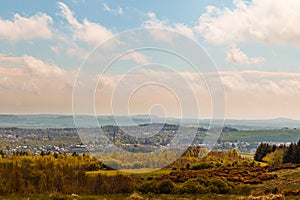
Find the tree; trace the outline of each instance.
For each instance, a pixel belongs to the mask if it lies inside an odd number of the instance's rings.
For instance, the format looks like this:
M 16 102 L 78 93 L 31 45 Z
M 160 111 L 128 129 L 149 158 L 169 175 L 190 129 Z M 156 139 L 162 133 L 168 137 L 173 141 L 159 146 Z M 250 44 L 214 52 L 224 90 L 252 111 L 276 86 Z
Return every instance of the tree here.
M 273 165 L 280 164 L 283 162 L 284 150 L 282 149 L 276 149 L 275 151 L 267 154 L 263 159 L 263 161 L 264 161 L 268 163 Z
M 300 164 L 300 139 L 297 144 L 295 143 L 291 143 L 290 145 L 285 152 L 283 158 L 283 163 L 293 163 Z
M 295 148 L 294 157 L 294 163 L 299 164 L 300 164 L 300 140 L 299 140 Z
M 283 157 L 283 163 L 293 163 L 295 155 L 294 157 L 294 155 L 296 151 L 296 144 L 292 143 L 291 143 L 285 153 Z
M 269 153 L 271 153 L 274 148 L 270 145 L 266 143 L 261 143 L 258 147 L 255 154 L 254 159 L 254 160 L 262 162 L 260 161 L 263 161 L 263 158 Z

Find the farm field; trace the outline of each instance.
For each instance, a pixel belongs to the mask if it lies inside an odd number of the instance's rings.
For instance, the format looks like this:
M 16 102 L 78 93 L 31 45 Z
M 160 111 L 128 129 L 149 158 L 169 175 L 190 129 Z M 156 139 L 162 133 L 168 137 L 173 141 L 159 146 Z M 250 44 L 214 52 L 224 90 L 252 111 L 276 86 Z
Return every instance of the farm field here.
M 275 142 L 279 143 L 280 142 L 284 143 L 285 142 L 294 142 L 299 140 L 300 138 L 300 131 L 298 130 L 255 130 L 251 131 L 241 131 L 231 132 L 225 135 L 221 136 L 220 140 L 227 140 L 232 141 L 237 140 L 247 142 Z

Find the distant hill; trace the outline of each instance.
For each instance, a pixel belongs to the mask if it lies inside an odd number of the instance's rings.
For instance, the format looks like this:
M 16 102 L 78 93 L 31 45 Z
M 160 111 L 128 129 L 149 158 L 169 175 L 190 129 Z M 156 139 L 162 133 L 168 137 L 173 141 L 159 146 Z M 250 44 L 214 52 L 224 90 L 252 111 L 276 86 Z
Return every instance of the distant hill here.
M 40 115 L 0 115 L 0 127 L 9 127 L 32 128 L 71 128 L 75 127 L 73 117 L 72 115 L 51 115 L 44 114 Z M 198 119 L 186 119 L 170 118 L 166 120 L 155 116 L 141 115 L 132 116 L 131 118 L 127 116 L 114 116 L 109 115 L 105 116 L 98 116 L 97 118 L 100 126 L 109 125 L 118 125 L 123 126 L 144 124 L 155 123 L 161 123 L 180 124 L 186 126 L 199 126 L 208 127 L 210 120 L 206 119 L 196 120 Z M 241 130 L 246 129 L 244 130 L 251 129 L 255 130 L 264 129 L 269 129 L 300 128 L 300 121 L 284 118 L 275 118 L 277 119 L 259 120 L 249 120 L 225 119 L 225 125 L 234 128 Z M 80 120 L 80 126 L 85 127 L 95 127 L 92 123 L 93 116 L 86 116 L 82 115 L 84 116 L 79 116 Z

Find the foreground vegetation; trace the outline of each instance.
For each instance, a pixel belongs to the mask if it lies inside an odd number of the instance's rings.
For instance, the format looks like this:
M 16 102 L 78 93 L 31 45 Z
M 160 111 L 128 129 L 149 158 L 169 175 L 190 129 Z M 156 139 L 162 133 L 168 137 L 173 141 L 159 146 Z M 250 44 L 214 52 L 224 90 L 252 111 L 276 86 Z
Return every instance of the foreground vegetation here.
M 216 199 L 231 199 L 245 197 L 252 195 L 275 195 L 279 194 L 291 197 L 295 195 L 300 195 L 300 172 L 297 164 L 291 164 L 267 165 L 239 155 L 236 150 L 224 152 L 214 151 L 207 153 L 205 150 L 198 147 L 191 147 L 175 162 L 163 169 L 146 173 L 147 169 L 141 168 L 139 173 L 122 172 L 111 169 L 100 162 L 96 159 L 87 154 L 57 154 L 51 153 L 39 155 L 17 154 L 10 156 L 0 156 L 0 195 L 5 199 L 18 199 L 25 197 L 32 199 L 141 199 L 169 199 L 188 198 L 199 196 L 203 199 L 208 199 L 213 196 Z

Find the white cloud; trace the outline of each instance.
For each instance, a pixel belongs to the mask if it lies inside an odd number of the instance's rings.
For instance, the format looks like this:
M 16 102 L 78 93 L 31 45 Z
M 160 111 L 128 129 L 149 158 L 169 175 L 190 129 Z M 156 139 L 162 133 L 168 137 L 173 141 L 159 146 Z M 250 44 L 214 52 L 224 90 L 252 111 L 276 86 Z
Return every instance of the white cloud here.
M 72 88 L 75 77 L 75 71 L 67 71 L 53 64 L 50 64 L 28 55 L 18 57 L 14 57 L 0 54 L 0 93 L 2 94 L 0 100 L 0 106 L 3 112 L 43 112 L 47 113 L 60 112 L 72 112 Z M 220 76 L 224 84 L 227 98 L 227 109 L 229 117 L 251 118 L 284 116 L 298 118 L 300 119 L 300 114 L 294 111 L 299 109 L 300 91 L 300 73 L 273 72 L 251 71 L 222 71 L 218 74 L 214 73 L 202 73 L 203 77 L 210 83 L 209 87 L 215 88 L 213 84 Z M 206 83 L 199 78 L 199 74 L 190 72 L 174 72 L 146 68 L 126 74 L 126 79 L 121 82 L 117 82 L 122 76 L 122 74 L 105 74 L 100 81 L 99 87 L 96 93 L 97 98 L 96 106 L 100 114 L 104 112 L 109 114 L 111 103 L 110 99 L 114 88 L 118 85 L 120 87 L 116 94 L 121 95 L 125 94 L 133 86 L 140 86 L 145 82 L 153 82 L 162 83 L 163 87 L 154 87 L 146 88 L 133 97 L 138 104 L 135 104 L 134 108 L 136 112 L 145 110 L 152 103 L 160 102 L 168 105 L 171 111 L 175 110 L 179 108 L 173 96 L 166 91 L 166 87 L 173 88 L 175 95 L 181 94 L 180 97 L 183 98 L 183 102 L 189 102 L 190 97 L 184 94 L 193 89 L 196 91 L 196 98 L 198 98 L 202 116 L 210 116 L 211 100 L 208 92 Z M 86 86 L 98 80 L 98 75 L 92 74 L 93 75 L 86 74 L 82 79 L 82 92 L 81 96 L 88 92 L 95 92 L 87 89 L 94 87 Z M 187 103 L 185 105 L 187 109 L 195 109 Z M 185 80 L 190 84 L 184 84 L 183 80 Z M 174 115 L 178 114 L 174 111 Z
M 76 57 L 81 59 L 82 60 L 86 59 L 89 54 L 88 53 L 86 50 L 78 47 L 76 48 L 71 48 L 67 50 L 67 54 L 72 57 Z
M 151 12 L 147 13 L 147 15 L 148 18 L 145 22 L 144 20 L 143 26 L 146 27 L 157 27 L 162 28 L 167 26 L 168 21 L 166 20 L 160 20 L 157 18 L 155 13 Z
M 34 57 L 28 55 L 24 55 L 19 57 L 13 56 L 8 56 L 1 54 L 0 59 L 0 72 L 7 74 L 14 75 L 19 74 L 17 75 L 26 74 L 33 76 L 54 77 L 60 77 L 65 75 L 66 71 L 53 64 L 46 63 L 43 61 Z
M 288 96 L 288 97 L 292 95 L 300 97 L 300 73 L 274 72 L 250 71 L 240 71 L 238 72 L 228 71 L 226 72 L 220 72 L 220 75 L 223 81 L 225 87 L 229 93 L 235 93 L 241 95 L 244 93 L 251 94 L 255 96 L 258 96 L 262 94 L 271 96 L 276 95 L 284 97 L 284 96 Z M 251 97 L 251 95 L 248 96 Z
M 107 4 L 103 3 L 103 9 L 108 12 L 114 15 L 119 15 L 123 14 L 123 9 L 121 7 L 115 8 L 117 9 L 110 8 Z
M 24 55 L 19 57 L 8 56 L 2 54 L 0 57 L 0 93 L 2 97 L 0 100 L 0 107 L 2 112 L 29 113 L 71 113 L 72 92 L 73 84 L 76 75 L 76 71 L 67 71 L 53 64 L 48 63 L 28 55 Z
M 94 64 L 97 63 L 97 64 L 101 63 L 102 60 L 104 60 L 104 55 L 99 52 L 95 51 L 91 53 L 84 49 L 79 47 L 75 47 L 77 48 L 69 48 L 67 51 L 68 56 L 76 58 L 80 60 L 86 60 L 84 61 L 90 64 Z M 119 60 L 131 60 L 135 62 L 135 63 L 142 64 L 150 63 L 150 58 L 147 56 L 139 52 L 133 51 L 130 52 L 120 57 Z M 111 56 L 113 57 L 117 57 L 121 56 L 119 54 L 115 54 L 112 52 Z
M 151 12 L 150 12 L 146 14 L 148 18 L 147 20 L 143 22 L 142 26 L 148 28 L 155 28 L 153 29 L 149 29 L 149 32 L 150 34 L 155 40 L 160 41 L 171 43 L 172 41 L 172 35 L 168 34 L 170 33 L 163 30 L 161 29 L 169 29 L 171 28 L 167 26 L 167 21 L 165 20 L 161 20 L 157 19 L 156 14 Z M 157 28 L 159 29 L 156 29 Z
M 21 57 L 20 58 L 20 63 L 24 64 L 24 67 L 29 73 L 39 75 L 52 77 L 50 76 L 60 76 L 64 75 L 65 71 L 53 64 L 49 64 L 44 62 L 43 61 L 31 56 L 25 55 Z
M 137 52 L 131 52 L 125 55 L 120 58 L 122 60 L 132 60 L 139 64 L 145 64 L 150 62 L 148 57 L 141 53 Z
M 192 29 L 193 28 L 191 28 L 186 25 L 182 23 L 178 23 L 177 25 L 176 23 L 174 29 L 184 35 L 188 37 L 193 39 L 194 37 L 195 39 L 194 33 Z
M 61 2 L 58 2 L 58 6 L 60 7 L 61 11 L 61 15 L 66 18 L 66 19 L 71 25 L 76 27 L 79 28 L 81 27 L 81 25 L 73 15 L 72 11 L 69 9 L 67 5 Z
M 256 57 L 250 58 L 241 50 L 234 45 L 232 45 L 231 49 L 227 52 L 226 57 L 226 62 L 235 64 L 244 65 L 258 64 L 258 65 L 264 62 L 265 62 L 265 58 L 261 57 Z
M 300 19 L 300 2 L 297 0 L 291 0 L 287 1 L 281 0 L 253 0 L 250 4 L 243 0 L 233 0 L 235 7 L 232 9 L 227 7 L 223 8 L 218 8 L 211 6 L 207 7 L 207 11 L 199 19 L 199 25 L 195 28 L 207 41 L 217 45 L 230 44 L 239 42 L 260 41 L 265 43 L 280 44 L 300 44 L 300 26 L 298 26 Z
M 172 25 L 169 24 L 168 20 L 165 19 L 163 20 L 158 19 L 155 13 L 151 12 L 150 11 L 147 15 L 148 19 L 144 21 L 145 22 L 141 25 L 144 27 L 151 28 L 160 28 L 167 29 L 171 30 L 176 31 L 190 38 L 194 39 L 195 37 L 193 30 L 193 29 L 185 24 L 181 23 L 177 23 Z M 159 40 L 162 41 L 171 42 L 172 40 L 172 36 L 166 32 L 161 31 L 163 30 L 158 29 L 156 30 L 151 30 L 151 34 L 154 38 Z
M 49 39 L 52 37 L 52 33 L 50 27 L 49 27 L 52 23 L 53 21 L 51 17 L 43 13 L 38 13 L 35 15 L 27 18 L 23 17 L 18 14 L 14 14 L 14 18 L 11 20 L 6 20 L 0 19 L 0 37 L 13 41 L 20 40 L 34 39 L 37 38 Z
M 82 23 L 78 22 L 78 21 L 74 16 L 72 12 L 68 7 L 67 5 L 61 2 L 58 2 L 59 8 L 60 6 L 62 16 L 65 17 L 68 22 L 71 26 L 73 30 L 73 35 L 75 39 L 78 39 L 84 41 L 89 44 L 92 45 L 97 45 L 102 42 L 103 42 L 113 36 L 113 34 L 110 30 L 103 26 L 99 24 L 91 22 L 86 19 L 84 19 Z
M 15 57 L 2 55 L 0 58 L 0 71 L 1 77 L 4 77 L 1 82 L 8 82 L 10 86 L 14 86 L 19 85 L 19 88 L 32 88 L 29 90 L 33 91 L 33 88 L 36 92 L 39 85 L 46 85 L 44 84 L 36 85 L 36 82 L 44 83 L 46 82 L 50 84 L 46 87 L 53 87 L 51 86 L 61 82 L 63 86 L 65 84 L 64 80 L 66 80 L 70 77 L 67 71 L 62 69 L 56 65 L 47 63 L 34 57 L 28 55 L 24 55 L 19 57 Z M 14 84 L 10 84 L 13 82 Z M 9 89 L 9 87 L 6 88 Z
M 219 73 L 224 85 L 226 93 L 226 102 L 227 118 L 244 118 L 242 119 L 250 118 L 267 118 L 284 117 L 300 119 L 300 114 L 294 111 L 300 109 L 299 101 L 300 101 L 300 73 L 274 72 L 252 71 L 225 71 Z M 205 76 L 210 79 L 217 78 L 215 74 Z

